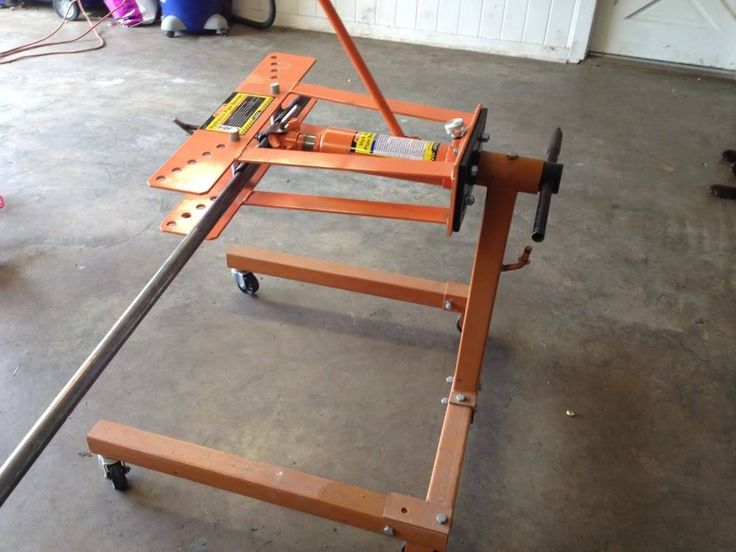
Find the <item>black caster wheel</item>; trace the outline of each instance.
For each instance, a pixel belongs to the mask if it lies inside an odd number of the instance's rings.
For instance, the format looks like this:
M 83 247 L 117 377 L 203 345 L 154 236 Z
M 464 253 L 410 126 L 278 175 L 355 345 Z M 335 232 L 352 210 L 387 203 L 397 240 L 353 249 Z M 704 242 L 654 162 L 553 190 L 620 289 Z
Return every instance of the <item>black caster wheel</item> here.
M 255 295 L 259 289 L 259 283 L 257 278 L 252 272 L 242 272 L 232 269 L 233 279 L 240 290 L 247 295 Z
M 174 38 L 176 33 L 173 31 L 167 31 L 166 34 L 167 37 L 170 38 Z
M 99 460 L 101 461 L 105 476 L 105 478 L 112 483 L 114 489 L 118 491 L 124 491 L 128 489 L 128 484 L 126 474 L 130 471 L 130 467 L 121 461 L 111 463 L 107 463 L 103 460 Z
M 459 333 L 462 333 L 463 321 L 464 316 L 463 314 L 459 314 L 457 318 L 456 325 L 456 327 Z
M 75 21 L 80 17 L 81 13 L 79 6 L 75 0 L 53 0 L 53 8 L 59 17 L 71 21 Z

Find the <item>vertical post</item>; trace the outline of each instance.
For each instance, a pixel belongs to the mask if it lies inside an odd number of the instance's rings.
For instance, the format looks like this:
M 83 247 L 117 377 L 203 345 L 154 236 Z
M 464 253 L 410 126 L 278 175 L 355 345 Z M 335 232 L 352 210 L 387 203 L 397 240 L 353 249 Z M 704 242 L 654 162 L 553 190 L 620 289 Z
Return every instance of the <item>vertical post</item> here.
M 331 0 L 318 0 L 335 32 L 342 46 L 377 106 L 383 118 L 394 136 L 404 136 L 403 131 L 359 51 L 344 25 Z
M 475 395 L 478 387 L 489 328 L 517 194 L 516 190 L 504 190 L 497 187 L 488 187 L 480 233 L 471 276 L 469 292 L 452 389 L 453 394 L 458 392 Z M 454 510 L 470 425 L 472 421 L 473 407 L 451 401 L 447 407 L 430 482 L 427 498 L 432 503 L 445 505 L 450 510 Z M 483 178 L 479 176 L 479 182 L 484 182 Z

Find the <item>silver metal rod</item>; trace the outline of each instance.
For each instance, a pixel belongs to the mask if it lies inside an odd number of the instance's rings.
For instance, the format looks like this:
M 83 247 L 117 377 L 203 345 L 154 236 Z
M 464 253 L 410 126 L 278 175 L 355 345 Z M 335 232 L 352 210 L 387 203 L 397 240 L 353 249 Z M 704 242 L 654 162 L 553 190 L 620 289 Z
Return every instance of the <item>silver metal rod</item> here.
M 192 230 L 181 242 L 63 388 L 0 468 L 0 505 L 1 507 L 48 444 L 133 332 L 199 247 L 231 204 L 235 201 L 248 180 L 254 175 L 258 165 L 250 164 L 240 166 L 231 180 Z

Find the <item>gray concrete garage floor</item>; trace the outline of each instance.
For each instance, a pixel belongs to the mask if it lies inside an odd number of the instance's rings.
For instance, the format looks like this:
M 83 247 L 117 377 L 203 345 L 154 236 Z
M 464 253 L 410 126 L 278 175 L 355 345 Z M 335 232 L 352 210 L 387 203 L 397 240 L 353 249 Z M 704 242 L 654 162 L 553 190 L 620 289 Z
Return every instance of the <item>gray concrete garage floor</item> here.
M 736 205 L 710 197 L 707 184 L 736 182 L 718 162 L 722 148 L 736 146 L 736 93 L 734 82 L 600 59 L 570 66 L 375 41 L 358 41 L 390 96 L 468 110 L 478 102 L 490 106 L 491 149 L 540 155 L 554 126 L 565 128 L 563 192 L 554 201 L 547 242 L 535 248 L 530 268 L 503 276 L 475 423 L 472 429 L 450 550 L 669 551 L 736 550 Z M 441 402 L 458 343 L 454 317 L 443 312 L 264 277 L 258 300 L 245 297 L 232 284 L 223 256 L 231 243 L 246 243 L 431 278 L 467 279 L 480 215 L 479 201 L 459 234 L 448 240 L 439 226 L 260 210 L 243 211 L 221 239 L 202 248 L 94 387 L 0 512 L 0 549 L 10 551 L 231 551 L 398 551 L 398 544 L 385 538 L 134 467 L 128 494 L 114 493 L 86 448 L 85 435 L 99 417 L 386 492 L 424 495 L 443 413 Z M 360 91 L 356 77 L 331 35 L 281 30 L 259 32 L 238 28 L 230 38 L 164 38 L 157 29 L 106 28 L 109 47 L 91 54 L 33 60 L 0 68 L 0 192 L 7 204 L 0 218 L 0 459 L 6 456 L 179 240 L 156 228 L 178 196 L 146 187 L 145 180 L 185 138 L 169 118 L 202 121 L 272 49 L 320 57 L 308 81 Z M 446 196 L 419 185 L 399 185 L 341 174 L 272 170 L 263 187 L 441 203 Z M 58 21 L 49 11 L 0 11 L 0 49 L 36 38 Z M 383 128 L 376 116 L 323 105 L 313 120 L 369 130 Z M 529 241 L 535 198 L 524 196 L 519 203 L 507 256 L 511 261 Z M 440 137 L 439 125 L 407 124 L 416 133 Z

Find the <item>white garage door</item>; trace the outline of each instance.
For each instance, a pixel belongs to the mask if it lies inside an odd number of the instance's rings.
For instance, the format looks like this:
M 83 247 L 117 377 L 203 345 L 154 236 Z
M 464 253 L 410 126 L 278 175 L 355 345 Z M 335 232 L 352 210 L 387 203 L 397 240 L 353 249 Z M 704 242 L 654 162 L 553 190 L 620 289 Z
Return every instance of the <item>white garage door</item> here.
M 591 51 L 731 70 L 736 70 L 736 0 L 600 0 L 591 45 Z

